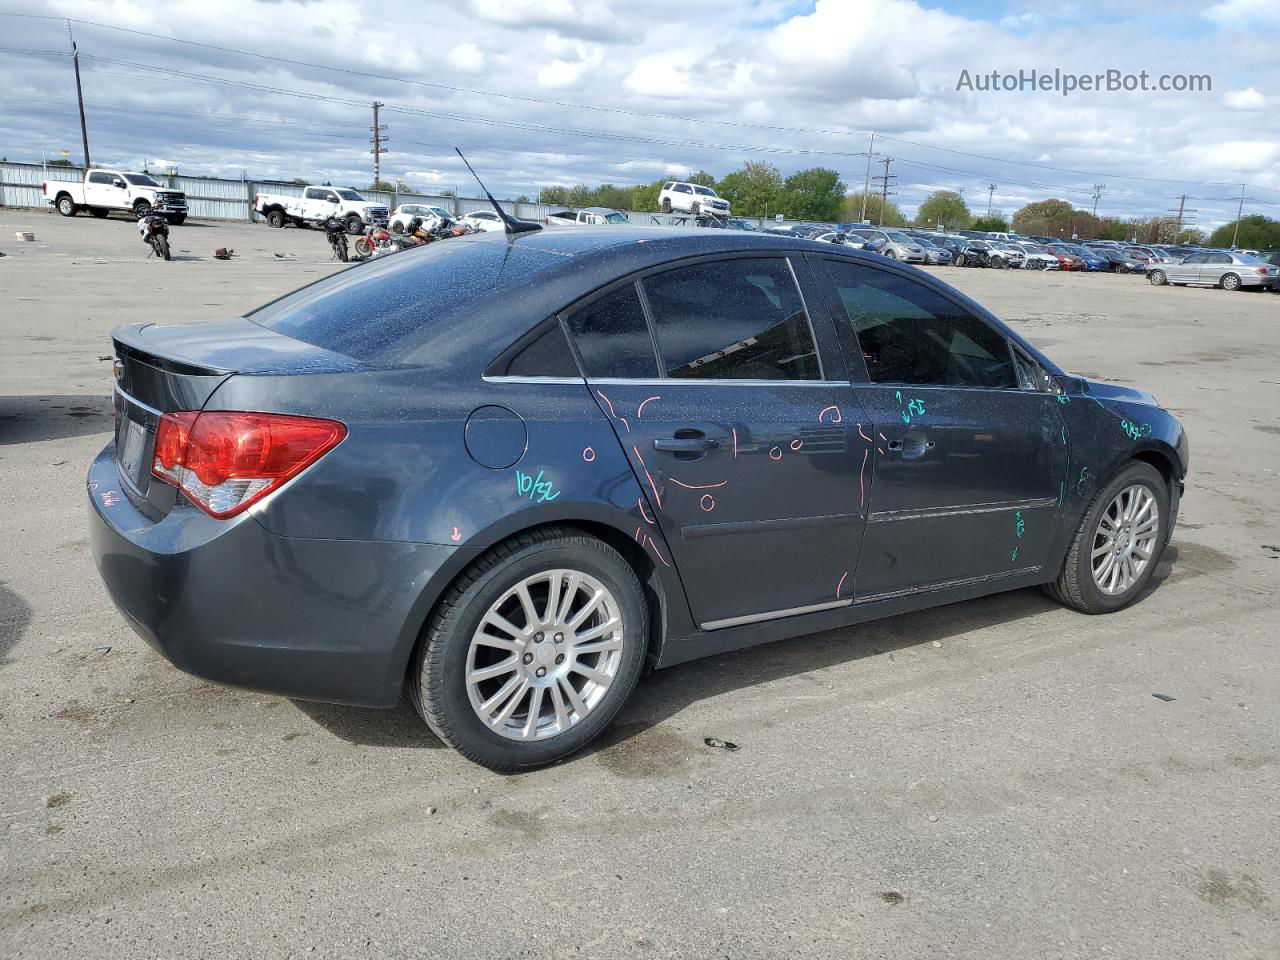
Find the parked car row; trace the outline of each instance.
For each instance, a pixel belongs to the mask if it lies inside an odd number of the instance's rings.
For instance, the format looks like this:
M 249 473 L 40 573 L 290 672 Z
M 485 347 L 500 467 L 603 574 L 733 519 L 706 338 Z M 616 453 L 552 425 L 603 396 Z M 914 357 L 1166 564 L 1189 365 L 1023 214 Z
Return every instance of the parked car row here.
M 1022 236 L 1014 233 L 967 231 L 952 233 L 906 228 L 877 228 L 868 224 L 839 223 L 835 224 L 778 224 L 761 227 L 762 232 L 848 245 L 910 264 L 970 266 L 1004 269 L 1049 270 L 1145 274 L 1152 284 L 1203 284 L 1233 290 L 1248 287 L 1280 289 L 1280 251 L 1217 250 L 1188 246 L 1147 245 L 1101 240 L 1077 242 L 1046 236 Z M 753 225 L 729 220 L 726 226 L 755 229 Z

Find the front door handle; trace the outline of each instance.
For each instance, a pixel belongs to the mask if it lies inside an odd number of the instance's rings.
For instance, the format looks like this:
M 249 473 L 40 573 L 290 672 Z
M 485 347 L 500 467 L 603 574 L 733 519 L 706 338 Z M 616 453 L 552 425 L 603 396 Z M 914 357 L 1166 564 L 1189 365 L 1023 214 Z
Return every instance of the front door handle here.
M 912 460 L 920 458 L 928 451 L 934 449 L 936 445 L 934 441 L 928 440 L 923 430 L 912 429 L 899 438 L 887 441 L 887 448 L 891 451 L 900 452 L 904 460 Z

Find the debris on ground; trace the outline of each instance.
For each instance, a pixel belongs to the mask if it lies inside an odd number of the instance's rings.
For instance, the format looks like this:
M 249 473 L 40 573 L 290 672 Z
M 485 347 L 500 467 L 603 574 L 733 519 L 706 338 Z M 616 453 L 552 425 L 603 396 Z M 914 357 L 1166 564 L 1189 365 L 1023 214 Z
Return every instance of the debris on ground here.
M 46 803 L 46 808 L 57 808 L 66 805 L 71 799 L 71 794 L 66 791 L 61 791 L 47 798 Z
M 226 248 L 217 248 L 213 255 L 215 259 L 224 260 L 230 260 L 234 255 L 234 250 Z
M 731 752 L 739 750 L 739 746 L 735 743 L 727 741 L 714 737 L 706 737 L 703 742 L 709 747 L 723 749 Z
M 905 898 L 900 892 L 889 890 L 891 891 L 882 891 L 879 895 L 884 902 L 890 905 L 898 905 L 904 902 Z
M 1153 693 L 1152 696 L 1162 701 L 1169 702 L 1175 701 L 1176 698 L 1167 694 L 1161 693 Z

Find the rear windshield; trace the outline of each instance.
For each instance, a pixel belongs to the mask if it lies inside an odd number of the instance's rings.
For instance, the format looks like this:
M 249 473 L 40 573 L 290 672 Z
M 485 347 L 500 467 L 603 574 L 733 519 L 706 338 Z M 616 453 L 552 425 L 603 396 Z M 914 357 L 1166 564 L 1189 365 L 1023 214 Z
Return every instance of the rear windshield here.
M 465 305 L 524 283 L 539 272 L 564 262 L 563 256 L 478 237 L 438 241 L 423 249 L 408 251 L 337 273 L 246 314 L 248 319 L 277 333 L 364 361 L 398 359 L 424 340 L 436 321 L 459 312 Z

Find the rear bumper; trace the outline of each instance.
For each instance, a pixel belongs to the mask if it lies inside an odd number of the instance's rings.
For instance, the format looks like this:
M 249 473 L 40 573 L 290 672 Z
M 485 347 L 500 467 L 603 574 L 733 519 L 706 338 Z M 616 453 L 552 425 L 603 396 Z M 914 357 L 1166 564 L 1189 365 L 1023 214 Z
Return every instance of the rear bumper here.
M 409 656 L 430 605 L 435 576 L 460 548 L 425 544 L 287 538 L 270 533 L 250 514 L 219 522 L 181 501 L 161 522 L 148 521 L 124 494 L 116 469 L 113 442 L 93 462 L 88 479 L 90 539 L 95 562 L 112 599 L 137 633 L 179 669 L 212 681 L 301 698 L 370 706 L 394 706 L 399 700 Z

